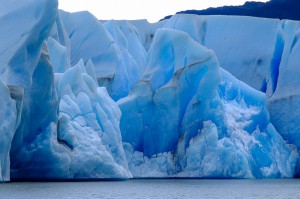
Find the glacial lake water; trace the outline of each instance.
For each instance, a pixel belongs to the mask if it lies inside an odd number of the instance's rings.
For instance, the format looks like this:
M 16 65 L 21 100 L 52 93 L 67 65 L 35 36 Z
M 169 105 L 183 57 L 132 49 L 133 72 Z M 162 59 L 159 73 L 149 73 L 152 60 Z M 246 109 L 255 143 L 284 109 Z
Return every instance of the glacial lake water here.
M 198 198 L 217 199 L 239 199 L 246 198 L 254 199 L 258 198 L 265 199 L 300 199 L 300 179 L 266 180 L 199 180 L 178 179 L 170 180 L 158 179 L 146 180 L 141 180 L 114 181 L 82 182 L 18 182 L 4 183 L 0 184 L 0 199 L 74 199 L 78 198 L 83 199 L 151 199 L 155 198 L 162 199 L 194 199 Z

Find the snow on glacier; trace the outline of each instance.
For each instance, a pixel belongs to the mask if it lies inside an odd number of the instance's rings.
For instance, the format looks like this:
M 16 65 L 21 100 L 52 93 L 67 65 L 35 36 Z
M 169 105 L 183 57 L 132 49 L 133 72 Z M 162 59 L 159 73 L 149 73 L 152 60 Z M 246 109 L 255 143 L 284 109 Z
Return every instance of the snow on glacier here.
M 213 51 L 207 49 L 183 32 L 169 29 L 158 29 L 149 52 L 149 58 L 147 68 L 141 80 L 133 89 L 128 96 L 118 101 L 122 112 L 121 123 L 121 130 L 129 166 L 134 177 L 163 177 L 168 176 L 187 177 L 222 177 L 237 178 L 292 177 L 297 156 L 297 152 L 289 148 L 270 122 L 265 100 L 265 95 L 234 78 L 231 74 L 219 68 L 219 63 Z

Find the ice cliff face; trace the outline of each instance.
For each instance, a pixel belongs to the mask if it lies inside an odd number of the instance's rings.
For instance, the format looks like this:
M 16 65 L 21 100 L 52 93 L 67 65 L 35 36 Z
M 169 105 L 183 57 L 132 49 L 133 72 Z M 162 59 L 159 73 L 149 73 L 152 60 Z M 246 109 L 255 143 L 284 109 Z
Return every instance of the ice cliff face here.
M 5 106 L 4 117 L 1 117 L 1 125 L 4 124 L 4 128 L 1 128 L 1 138 L 10 141 L 14 134 L 13 142 L 6 143 L 0 146 L 6 146 L 5 153 L 0 153 L 5 157 L 4 162 L 0 161 L 2 172 L 0 173 L 5 173 L 3 180 L 8 180 L 9 176 L 10 168 L 14 167 L 14 159 L 23 158 L 22 153 L 26 147 L 24 144 L 33 135 L 31 130 L 42 124 L 46 118 L 31 118 L 30 116 L 35 111 L 30 109 L 31 103 L 31 93 L 33 81 L 33 74 L 38 64 L 43 41 L 47 36 L 56 17 L 57 9 L 57 1 L 48 1 L 42 0 L 37 3 L 34 1 L 19 2 L 17 1 L 1 2 L 1 14 L 0 21 L 2 27 L 0 31 L 1 44 L 0 51 L 0 77 L 2 84 L 3 97 L 8 100 L 1 100 L 1 107 Z M 14 102 L 5 94 L 9 85 L 15 89 L 17 100 Z M 11 151 L 11 165 L 10 167 L 7 159 L 9 151 Z M 37 126 L 30 126 L 34 119 L 36 122 Z M 20 118 L 16 116 L 18 108 L 20 113 Z M 9 124 L 10 129 L 5 130 Z M 8 136 L 2 136 L 2 132 Z M 8 107 L 4 105 L 7 103 Z M 49 115 L 51 116 L 51 111 Z
M 81 60 L 74 65 L 71 61 L 71 42 L 57 9 L 57 1 L 48 1 L 27 1 L 22 3 L 12 2 L 1 4 L 1 9 L 4 13 L 0 19 L 4 27 L 1 31 L 1 52 L 0 56 L 1 64 L 1 107 L 3 111 L 0 118 L 1 124 L 1 151 L 0 160 L 1 180 L 6 181 L 10 179 L 76 179 L 109 178 L 127 178 L 132 177 L 128 169 L 122 144 L 119 126 L 120 110 L 114 101 L 110 98 L 105 89 L 98 87 L 94 66 L 91 60 L 84 64 Z M 16 17 L 19 13 L 23 13 L 21 17 Z
M 69 13 L 57 10 L 57 1 L 42 0 L 38 1 L 29 0 L 24 2 L 9 1 L 0 3 L 0 32 L 0 134 L 0 181 L 42 179 L 84 179 L 150 177 L 198 177 L 221 178 L 270 178 L 291 177 L 299 172 L 298 153 L 293 144 L 300 148 L 298 132 L 298 96 L 299 22 L 240 17 L 177 15 L 168 20 L 153 24 L 143 21 L 99 21 L 88 12 Z
M 1 110 L 0 119 L 1 123 L 0 127 L 1 131 L 0 138 L 0 180 L 2 181 L 6 181 L 10 180 L 10 157 L 9 155 L 11 147 L 11 143 L 16 130 L 19 124 L 20 120 L 20 111 L 22 108 L 22 104 L 23 90 L 18 90 L 18 88 L 13 87 L 4 85 L 0 79 L 0 90 L 1 94 L 0 98 L 1 104 L 0 106 Z
M 161 29 L 156 32 L 154 40 L 150 49 L 148 65 L 143 77 L 128 96 L 118 101 L 122 112 L 121 125 L 121 130 L 129 163 L 130 169 L 135 177 L 164 177 L 168 176 L 185 177 L 206 177 L 243 178 L 286 177 L 292 176 L 296 161 L 297 154 L 289 148 L 270 122 L 264 94 L 239 81 L 230 74 L 220 68 L 214 52 L 205 48 L 186 34 L 180 31 L 168 29 Z M 136 151 L 142 151 L 149 159 L 144 159 Z M 135 121 L 132 125 L 131 121 Z
M 136 28 L 132 25 L 124 21 L 119 23 L 118 22 L 110 21 L 102 25 L 94 16 L 87 12 L 69 13 L 61 12 L 62 20 L 69 37 L 71 45 L 71 64 L 74 65 L 82 58 L 85 64 L 90 58 L 94 65 L 97 81 L 100 86 L 105 86 L 112 97 L 112 98 L 116 100 L 126 96 L 135 83 L 138 81 L 144 70 L 146 59 L 146 53 L 140 41 Z
M 298 129 L 299 129 L 297 97 L 298 76 L 299 56 L 299 51 L 297 50 L 299 33 L 299 22 L 286 20 L 263 19 L 248 17 L 216 16 L 176 15 L 165 23 L 164 27 L 172 29 L 182 30 L 187 33 L 194 39 L 205 46 L 214 50 L 218 58 L 221 67 L 227 70 L 239 79 L 256 89 L 266 93 L 267 99 L 267 104 L 270 115 L 271 121 L 279 132 L 288 143 L 295 144 L 299 149 Z M 298 163 L 296 174 L 300 172 Z

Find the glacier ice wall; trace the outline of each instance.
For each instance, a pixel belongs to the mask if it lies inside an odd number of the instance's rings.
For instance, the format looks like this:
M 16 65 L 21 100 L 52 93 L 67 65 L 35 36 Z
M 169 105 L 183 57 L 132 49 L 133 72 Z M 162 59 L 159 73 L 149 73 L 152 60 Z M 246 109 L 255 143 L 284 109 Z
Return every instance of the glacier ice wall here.
M 150 48 L 155 34 L 156 30 L 163 27 L 166 22 L 165 20 L 154 23 L 150 23 L 146 20 L 131 20 L 130 23 L 136 27 L 143 46 L 147 52 Z
M 57 10 L 57 1 L 34 1 L 18 2 L 14 1 L 1 3 L 0 58 L 0 108 L 4 110 L 0 114 L 0 181 L 29 179 L 87 179 L 148 177 L 269 178 L 292 177 L 298 156 L 297 150 L 286 142 L 299 146 L 298 133 L 298 104 L 299 22 L 239 17 L 177 15 L 168 20 L 152 24 L 144 20 L 130 21 L 100 21 L 88 12 L 69 13 Z M 299 159 L 295 174 L 300 168 Z
M 126 96 L 131 88 L 137 81 L 143 72 L 146 56 L 135 27 L 125 21 L 122 23 L 108 22 L 103 25 L 91 14 L 87 12 L 69 13 L 65 12 L 61 12 L 62 20 L 71 42 L 71 64 L 74 65 L 82 58 L 85 64 L 90 58 L 94 64 L 98 85 L 106 87 L 111 97 L 116 100 Z
M 99 84 L 99 85 L 106 86 L 111 95 L 117 98 L 121 98 L 118 96 L 124 96 L 129 89 L 128 80 L 128 74 L 124 65 L 122 61 L 122 57 L 121 53 L 119 49 L 108 32 L 98 20 L 91 14 L 87 12 L 71 13 L 61 12 L 62 20 L 67 32 L 70 39 L 71 45 L 71 64 L 73 65 L 77 64 L 80 59 L 84 59 L 83 60 L 85 64 L 90 58 L 95 66 L 95 70 Z M 117 80 L 122 83 L 115 82 L 114 79 L 119 79 Z M 116 93 L 116 89 L 120 89 L 120 92 Z M 96 42 L 99 45 L 95 45 Z
M 293 21 L 285 21 L 283 25 L 284 29 L 285 37 L 285 42 L 284 49 L 279 69 L 279 72 L 277 88 L 275 92 L 269 100 L 269 108 L 271 112 L 274 112 L 274 117 L 272 117 L 275 125 L 278 125 L 283 134 L 290 134 L 294 136 L 297 136 L 299 122 L 295 121 L 289 122 L 283 120 L 285 119 L 298 120 L 291 114 L 298 113 L 298 107 L 295 102 L 298 101 L 298 97 L 299 93 L 298 89 L 298 85 L 300 85 L 299 78 L 299 74 L 298 69 L 300 64 L 299 63 L 300 59 L 299 54 L 300 45 L 298 41 L 300 34 L 300 23 Z M 290 141 L 294 140 L 299 145 L 300 143 L 298 143 L 299 139 L 295 139 L 292 137 L 287 139 Z M 288 114 L 284 116 L 278 113 L 283 113 Z M 294 125 L 289 127 L 285 125 Z
M 281 24 L 281 20 L 267 19 L 262 19 L 250 17 L 215 16 L 179 15 L 174 15 L 163 27 L 186 31 L 190 36 L 203 45 L 214 50 L 222 67 L 230 72 L 236 77 L 258 90 L 272 94 L 276 88 L 277 74 L 272 74 L 271 71 L 278 70 L 281 55 L 283 48 L 283 44 Z
M 122 55 L 122 59 L 126 68 L 128 76 L 129 92 L 137 82 L 139 80 L 145 69 L 146 61 L 146 52 L 140 40 L 139 35 L 136 29 L 133 25 L 126 21 L 108 21 L 103 24 L 106 29 L 111 35 L 118 46 Z M 126 94 L 127 95 L 128 91 Z
M 300 57 L 300 45 L 299 41 L 300 35 L 300 22 L 296 21 L 283 21 L 284 43 L 284 48 L 278 72 L 278 81 L 276 90 L 272 96 L 268 100 L 268 108 L 270 112 L 271 116 L 271 120 L 274 125 L 285 139 L 290 143 L 295 144 L 299 151 L 300 145 L 300 122 L 299 118 L 300 108 L 299 104 L 300 100 L 300 94 L 299 87 L 300 83 L 299 79 Z M 300 163 L 298 161 L 296 174 L 299 175 L 300 171 Z
M 0 51 L 1 55 L 0 63 L 1 67 L 0 72 L 0 77 L 5 84 L 27 87 L 25 89 L 30 87 L 32 75 L 39 59 L 40 50 L 44 39 L 47 35 L 56 17 L 57 7 L 57 1 L 42 0 L 37 3 L 32 0 L 20 3 L 21 2 L 13 0 L 11 1 L 1 3 L 1 25 L 2 27 L 0 31 L 1 43 Z
M 268 107 L 271 117 L 271 121 L 279 132 L 288 143 L 295 144 L 299 149 L 299 137 L 298 133 L 299 129 L 298 112 L 298 88 L 299 44 L 298 40 L 299 36 L 299 22 L 296 21 L 252 18 L 252 17 L 210 16 L 176 15 L 165 23 L 165 27 L 185 31 L 196 40 L 209 48 L 214 50 L 223 68 L 229 71 L 236 77 L 253 87 L 266 93 L 267 97 Z M 300 172 L 298 163 L 296 174 Z
M 7 86 L 3 84 L 0 78 L 0 107 L 1 111 L 0 116 L 0 181 L 10 181 L 10 152 L 12 140 L 16 130 L 20 122 L 21 116 L 20 118 L 22 107 L 23 89 L 18 87 Z
M 45 48 L 41 55 L 40 61 L 33 76 L 33 87 L 43 89 L 41 90 L 32 90 L 31 113 L 30 118 L 43 118 L 43 120 L 36 121 L 30 124 L 32 131 L 31 136 L 33 137 L 25 143 L 26 147 L 22 155 L 23 157 L 13 161 L 12 170 L 12 179 L 87 179 L 110 178 L 127 178 L 131 176 L 127 168 L 127 163 L 122 146 L 118 122 L 120 117 L 120 112 L 117 106 L 108 95 L 105 88 L 98 88 L 96 82 L 87 72 L 94 72 L 89 67 L 93 65 L 85 66 L 82 61 L 77 64 L 63 73 L 55 73 L 55 81 L 50 61 Z M 44 128 L 36 128 L 34 127 L 45 126 Z M 47 84 L 50 88 L 46 88 Z
M 117 105 L 109 96 L 105 88 L 99 88 L 96 81 L 92 77 L 94 74 L 93 68 L 89 69 L 90 65 L 85 66 L 82 60 L 77 64 L 62 74 L 56 74 L 56 83 L 59 99 L 59 113 L 57 137 L 58 141 L 64 145 L 67 149 L 64 153 L 68 155 L 71 162 L 64 167 L 70 172 L 66 177 L 71 178 L 127 178 L 131 176 L 128 170 L 124 152 L 122 145 L 119 123 L 121 113 Z M 56 172 L 56 176 L 64 172 Z M 55 149 L 50 150 L 55 152 Z
M 46 166 L 50 167 L 51 157 L 47 154 L 42 155 L 39 157 L 32 152 L 33 151 L 38 150 L 39 147 L 32 144 L 38 140 L 37 138 L 41 136 L 45 136 L 46 132 L 51 126 L 51 124 L 57 122 L 57 115 L 58 101 L 54 86 L 54 77 L 51 64 L 47 52 L 46 44 L 44 43 L 39 56 L 39 61 L 31 77 L 32 81 L 28 91 L 25 87 L 25 98 L 27 95 L 27 99 L 24 99 L 24 103 L 21 123 L 17 131 L 12 144 L 13 146 L 11 152 L 11 179 L 21 179 L 33 175 L 40 176 L 39 169 L 43 167 L 43 165 L 37 163 L 39 159 L 44 159 L 48 157 Z M 44 168 L 45 177 L 47 176 L 46 172 L 49 172 Z
M 121 123 L 121 130 L 130 169 L 135 177 L 163 177 L 167 176 L 180 177 L 216 177 L 239 178 L 292 177 L 296 162 L 297 152 L 289 148 L 270 122 L 264 94 L 235 79 L 232 75 L 220 68 L 218 61 L 213 51 L 206 49 L 184 32 L 168 29 L 159 29 L 156 33 L 151 47 L 149 51 L 149 58 L 147 68 L 142 78 L 133 89 L 128 96 L 118 101 L 122 112 Z
M 188 102 L 193 95 L 199 82 L 208 70 L 206 66 L 210 62 L 216 61 L 212 52 L 204 52 L 197 49 L 202 47 L 196 42 L 189 38 L 187 34 L 182 35 L 175 31 L 167 30 L 159 30 L 156 34 L 158 39 L 154 41 L 149 53 L 149 61 L 144 75 L 140 81 L 131 92 L 129 96 L 118 101 L 123 114 L 121 121 L 121 129 L 124 142 L 134 143 L 134 149 L 143 150 L 146 155 L 150 156 L 156 153 L 172 150 L 176 145 L 178 137 L 175 132 L 177 131 L 178 123 L 181 119 Z M 184 84 L 178 84 L 178 79 L 182 80 Z M 129 121 L 137 121 L 133 124 Z M 132 113 L 127 114 L 127 110 Z M 167 122 L 164 118 L 168 118 Z M 190 70 L 184 68 L 191 68 Z M 178 72 L 173 76 L 172 74 Z
M 9 130 L 14 132 L 16 130 L 12 143 L 5 143 L 6 147 L 11 145 L 10 155 L 11 161 L 11 167 L 13 167 L 15 160 L 22 157 L 19 152 L 26 148 L 24 144 L 30 136 L 31 128 L 29 124 L 30 120 L 28 116 L 30 115 L 30 92 L 32 84 L 32 77 L 38 63 L 43 41 L 47 36 L 56 17 L 57 9 L 57 1 L 49 1 L 43 0 L 38 2 L 32 1 L 21 2 L 17 1 L 1 2 L 1 13 L 0 22 L 2 27 L 0 31 L 1 44 L 0 51 L 0 78 L 2 82 L 12 88 L 11 96 L 16 98 L 16 108 L 13 108 L 9 103 L 7 108 L 11 106 L 11 116 L 6 111 L 6 117 L 11 119 L 16 117 L 16 121 L 10 121 L 11 124 L 15 123 L 16 124 L 20 123 L 16 131 L 17 126 Z M 20 112 L 18 117 L 12 115 L 16 114 L 14 109 Z M 9 168 L 5 168 L 3 163 L 3 170 L 9 172 Z M 7 138 L 8 140 L 14 134 L 10 134 Z M 9 179 L 7 174 L 5 180 Z M 5 163 L 5 167 L 9 164 Z M 10 101 L 7 98 L 7 103 Z
M 70 56 L 71 47 L 70 40 L 63 24 L 60 14 L 58 14 L 55 22 L 50 33 L 50 35 L 47 40 L 47 49 L 48 49 L 51 62 L 53 69 L 54 73 L 62 73 L 64 72 L 71 67 L 71 63 Z
M 287 146 L 285 142 L 270 122 L 264 94 L 257 91 L 236 79 L 226 71 L 222 70 L 222 79 L 218 86 L 216 98 L 206 98 L 209 102 L 206 104 L 200 103 L 200 107 L 193 107 L 193 105 L 203 101 L 203 96 L 198 96 L 192 100 L 189 107 L 187 108 L 186 115 L 181 124 L 185 137 L 191 139 L 183 157 L 180 161 L 180 166 L 186 166 L 185 171 L 192 176 L 200 175 L 206 177 L 218 176 L 229 177 L 253 177 L 257 178 L 292 177 L 294 172 L 297 156 L 296 150 Z M 195 167 L 200 169 L 195 171 Z M 219 167 L 215 165 L 223 165 Z M 209 122 L 206 121 L 211 118 Z
M 297 99 L 298 81 L 299 52 L 298 48 L 299 26 L 299 22 L 286 20 L 267 19 L 248 17 L 216 16 L 176 15 L 170 19 L 165 21 L 163 27 L 167 28 L 180 30 L 186 32 L 195 40 L 207 47 L 214 50 L 219 60 L 221 66 L 230 72 L 236 77 L 258 90 L 265 92 L 267 96 L 267 104 L 272 122 L 278 131 L 288 143 L 294 144 L 299 148 L 298 132 L 299 128 Z M 296 173 L 299 173 L 299 162 Z
M 104 88 L 98 87 L 93 61 L 89 59 L 85 64 L 81 60 L 74 66 L 71 61 L 71 43 L 61 17 L 58 13 L 57 6 L 57 1 L 46 1 L 27 1 L 18 4 L 14 1 L 0 5 L 3 12 L 0 19 L 4 29 L 0 30 L 1 41 L 0 54 L 1 66 L 0 70 L 1 102 L 1 107 L 4 112 L 0 115 L 1 129 L 0 181 L 7 181 L 11 178 L 15 180 L 45 179 L 83 179 L 116 178 L 131 178 L 122 144 L 119 126 L 120 111 L 117 105 L 110 97 Z

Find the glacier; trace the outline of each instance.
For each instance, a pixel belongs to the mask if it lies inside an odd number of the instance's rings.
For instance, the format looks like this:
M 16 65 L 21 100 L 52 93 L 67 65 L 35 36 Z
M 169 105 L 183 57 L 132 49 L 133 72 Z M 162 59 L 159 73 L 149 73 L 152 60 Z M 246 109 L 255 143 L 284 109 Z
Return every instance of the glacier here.
M 9 157 L 13 137 L 17 128 L 20 123 L 20 118 L 22 107 L 22 100 L 24 91 L 21 87 L 6 86 L 0 79 L 0 90 L 1 94 L 0 99 L 1 103 L 0 107 L 2 111 L 1 110 L 0 119 L 1 123 L 0 127 L 1 131 L 0 138 L 0 181 L 10 181 L 10 155 Z
M 163 27 L 183 31 L 189 34 L 192 38 L 208 48 L 214 50 L 220 63 L 221 67 L 233 74 L 236 77 L 256 89 L 265 92 L 272 94 L 275 90 L 277 77 L 273 72 L 278 70 L 281 55 L 283 48 L 283 38 L 280 20 L 267 19 L 263 19 L 247 17 L 217 16 L 184 15 L 180 14 L 174 16 L 167 21 Z
M 236 79 L 229 73 L 219 67 L 219 63 L 213 51 L 207 49 L 194 40 L 187 34 L 181 31 L 169 29 L 158 29 L 149 52 L 149 59 L 147 69 L 144 75 L 140 81 L 128 96 L 118 101 L 122 113 L 121 122 L 121 130 L 130 167 L 134 177 L 199 177 L 212 178 L 217 177 L 232 178 L 292 177 L 294 170 L 297 156 L 297 152 L 289 148 L 270 122 L 269 115 L 266 106 L 265 94 L 254 89 Z M 143 152 L 143 155 L 136 153 L 136 151 Z M 150 158 L 144 161 L 143 156 Z M 133 125 L 130 121 L 135 121 Z
M 293 144 L 297 146 L 299 151 L 300 146 L 299 137 L 300 139 L 299 129 L 300 131 L 299 123 L 300 125 L 299 114 L 300 109 L 299 104 L 300 100 L 299 85 L 299 68 L 300 58 L 299 54 L 300 46 L 299 40 L 300 36 L 300 22 L 296 21 L 284 21 L 282 24 L 283 30 L 284 36 L 285 34 L 283 53 L 282 51 L 281 60 L 278 70 L 278 75 L 277 86 L 276 90 L 270 98 L 268 98 L 268 108 L 271 115 L 271 121 L 281 134 L 288 142 Z M 299 175 L 300 173 L 300 164 L 299 159 L 297 165 L 296 174 Z
M 4 42 L 1 46 L 1 108 L 6 111 L 1 116 L 1 181 L 16 180 L 76 179 L 131 178 L 122 144 L 120 131 L 118 123 L 121 113 L 115 102 L 109 96 L 105 88 L 98 87 L 94 65 L 90 59 L 85 65 L 81 59 L 73 66 L 71 60 L 71 43 L 57 8 L 57 1 L 43 1 L 27 1 L 16 7 L 9 3 L 0 5 L 3 9 L 7 6 L 16 10 L 7 10 L 7 15 L 1 16 L 1 23 L 5 28 L 0 30 Z M 19 20 L 15 17 L 15 13 L 22 13 L 26 16 Z M 8 40 L 6 34 L 9 29 L 12 33 Z
M 65 29 L 70 39 L 71 50 L 71 64 L 74 65 L 82 58 L 85 64 L 89 59 L 93 62 L 97 79 L 99 86 L 105 86 L 111 97 L 116 100 L 126 96 L 135 83 L 136 83 L 143 72 L 146 60 L 146 53 L 138 35 L 135 26 L 125 22 L 121 23 L 110 21 L 102 25 L 93 15 L 88 12 L 68 13 L 61 11 L 61 16 Z M 96 42 L 100 45 L 95 45 Z
M 201 16 L 180 14 L 156 23 L 149 23 L 145 20 L 126 21 L 119 20 L 100 21 L 87 11 L 72 13 L 58 10 L 58 0 L 22 1 L 1 2 L 0 57 L 0 148 L 0 181 L 19 180 L 59 180 L 122 179 L 146 177 L 205 178 L 289 178 L 300 175 L 298 106 L 299 96 L 298 90 L 299 40 L 300 23 L 296 21 L 230 16 Z
M 5 173 L 1 180 L 9 180 L 10 173 L 10 169 L 14 167 L 14 163 L 17 163 L 19 158 L 23 160 L 23 152 L 26 147 L 24 144 L 31 136 L 31 129 L 43 124 L 45 117 L 41 118 L 29 118 L 31 113 L 30 108 L 30 96 L 33 74 L 38 63 L 43 42 L 47 35 L 56 16 L 57 10 L 57 2 L 43 0 L 38 3 L 34 1 L 28 1 L 20 3 L 17 1 L 1 2 L 1 14 L 0 21 L 2 27 L 0 31 L 1 44 L 0 51 L 0 80 L 4 83 L 4 87 L 10 87 L 15 88 L 12 94 L 16 96 L 16 102 L 9 105 L 9 98 L 5 101 L 1 101 L 1 107 L 7 103 L 8 105 L 4 110 L 9 109 L 12 111 L 6 111 L 4 117 L 1 117 L 1 124 L 5 124 L 1 131 L 1 136 L 3 131 L 8 136 L 4 139 L 9 141 L 13 135 L 12 142 L 5 143 L 0 146 L 6 146 L 5 152 L 10 154 L 1 153 L 5 162 L 1 161 L 2 173 Z M 31 128 L 30 124 L 35 119 L 38 125 Z M 9 132 L 6 132 L 7 125 L 11 126 Z M 16 117 L 17 111 L 18 110 L 20 116 Z M 7 157 L 10 157 L 9 164 Z M 3 94 L 5 96 L 5 88 Z
M 299 129 L 297 97 L 297 79 L 299 60 L 298 42 L 299 34 L 299 21 L 271 19 L 265 19 L 250 17 L 216 16 L 209 16 L 187 15 L 180 14 L 174 16 L 166 22 L 163 27 L 173 29 L 181 30 L 187 33 L 194 39 L 203 45 L 214 50 L 218 58 L 221 67 L 227 70 L 239 79 L 256 89 L 266 93 L 268 109 L 270 113 L 271 122 L 282 136 L 289 143 L 296 145 L 299 150 L 298 131 Z M 300 172 L 300 161 L 297 164 L 296 174 Z

